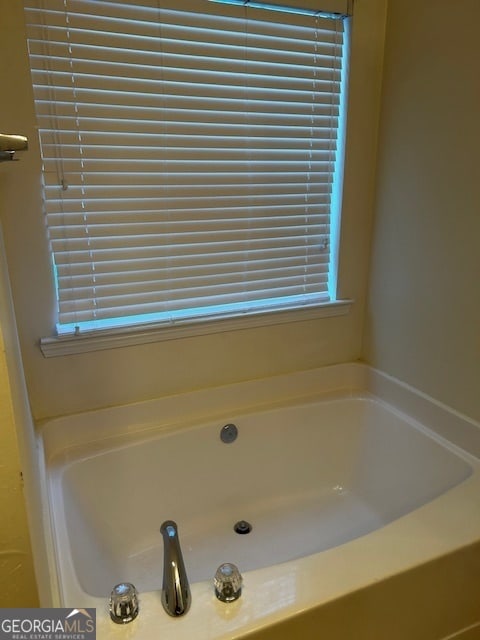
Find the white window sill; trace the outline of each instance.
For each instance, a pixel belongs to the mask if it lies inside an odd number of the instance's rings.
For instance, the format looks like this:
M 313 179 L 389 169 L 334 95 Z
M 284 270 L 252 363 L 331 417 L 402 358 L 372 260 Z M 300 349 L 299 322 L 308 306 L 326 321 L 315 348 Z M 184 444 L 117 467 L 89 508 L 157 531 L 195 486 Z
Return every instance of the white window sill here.
M 181 338 L 249 328 L 294 322 L 326 317 L 345 315 L 349 313 L 353 300 L 338 300 L 300 309 L 250 314 L 241 317 L 227 318 L 220 318 L 212 320 L 191 321 L 168 326 L 162 325 L 155 325 L 105 330 L 72 336 L 63 336 L 44 338 L 40 339 L 40 347 L 43 354 L 46 358 L 75 354 Z

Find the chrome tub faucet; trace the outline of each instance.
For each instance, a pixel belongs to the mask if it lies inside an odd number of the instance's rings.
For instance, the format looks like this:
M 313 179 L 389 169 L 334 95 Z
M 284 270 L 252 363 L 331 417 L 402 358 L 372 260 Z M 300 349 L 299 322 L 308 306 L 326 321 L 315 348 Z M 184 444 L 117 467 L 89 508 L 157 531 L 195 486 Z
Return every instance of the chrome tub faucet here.
M 191 594 L 179 541 L 177 524 L 173 521 L 167 520 L 161 525 L 160 530 L 163 537 L 164 551 L 163 577 L 162 598 L 162 604 L 166 612 L 171 616 L 180 616 L 188 612 L 191 602 Z

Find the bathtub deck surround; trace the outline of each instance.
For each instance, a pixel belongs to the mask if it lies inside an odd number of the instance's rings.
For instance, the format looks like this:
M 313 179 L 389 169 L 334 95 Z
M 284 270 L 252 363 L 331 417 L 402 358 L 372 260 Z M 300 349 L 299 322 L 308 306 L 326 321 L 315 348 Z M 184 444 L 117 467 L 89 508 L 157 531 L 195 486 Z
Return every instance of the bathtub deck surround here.
M 248 632 L 268 636 L 286 621 L 319 615 L 327 607 L 397 579 L 418 584 L 426 567 L 480 546 L 480 426 L 386 375 L 360 364 L 352 363 L 206 390 L 56 419 L 41 425 L 41 449 L 44 462 L 45 520 L 42 524 L 51 540 L 51 584 L 41 585 L 45 606 L 97 607 L 99 638 L 118 638 L 122 628 L 110 621 L 107 602 L 114 584 L 131 581 L 139 590 L 140 614 L 128 627 L 129 638 L 147 640 L 151 638 L 212 640 L 244 637 Z M 181 530 L 182 550 L 191 591 L 191 605 L 187 615 L 174 619 L 162 609 L 162 545 L 159 524 L 173 518 Z M 213 579 L 218 566 L 226 562 L 235 563 L 243 577 L 241 597 L 232 603 L 221 602 L 215 595 Z M 454 562 L 450 563 L 421 597 L 435 603 L 446 582 L 454 585 Z M 446 608 L 437 621 L 438 638 L 476 621 L 467 618 L 451 629 Z M 220 435 L 225 424 L 236 426 L 236 439 L 224 443 Z M 467 580 L 476 565 L 472 561 L 461 575 Z M 181 455 L 182 473 L 173 464 Z M 451 597 L 451 608 L 463 606 Z M 175 491 L 167 479 L 175 476 Z

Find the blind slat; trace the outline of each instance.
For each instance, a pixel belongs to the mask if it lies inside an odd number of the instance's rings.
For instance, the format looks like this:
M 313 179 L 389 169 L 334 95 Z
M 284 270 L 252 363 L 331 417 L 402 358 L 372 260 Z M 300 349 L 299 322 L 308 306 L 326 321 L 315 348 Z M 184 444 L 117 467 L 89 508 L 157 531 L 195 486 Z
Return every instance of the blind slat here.
M 112 282 L 123 281 L 130 279 L 138 282 L 147 278 L 155 279 L 157 274 L 164 271 L 167 263 L 173 273 L 180 272 L 195 266 L 199 273 L 209 272 L 213 275 L 218 274 L 218 264 L 222 264 L 222 272 L 238 271 L 245 268 L 244 251 L 219 251 L 215 253 L 203 253 L 201 263 L 195 255 L 176 256 L 166 255 L 162 257 L 157 255 L 152 258 L 133 257 L 133 259 L 114 261 L 110 252 L 108 261 L 95 261 L 95 272 L 97 277 L 105 280 L 111 278 Z M 291 246 L 280 251 L 278 247 L 267 249 L 254 250 L 256 259 L 256 265 L 259 269 L 274 263 L 279 269 L 288 268 L 292 265 L 304 267 L 306 261 L 298 256 L 298 246 Z M 71 279 L 81 282 L 85 287 L 86 278 L 91 276 L 91 265 L 89 261 L 58 265 L 59 280 L 65 280 Z M 317 264 L 324 266 L 328 259 L 323 254 Z
M 323 234 L 309 236 L 308 238 L 298 237 L 292 239 L 281 238 L 273 245 L 263 239 L 252 241 L 246 246 L 244 242 L 233 240 L 216 244 L 212 243 L 190 247 L 186 245 L 176 245 L 174 255 L 169 245 L 163 246 L 124 249 L 112 248 L 95 251 L 94 260 L 94 268 L 95 272 L 102 269 L 106 272 L 113 269 L 117 263 L 126 264 L 129 259 L 139 267 L 151 266 L 153 261 L 158 261 L 160 256 L 165 256 L 165 261 L 175 263 L 180 262 L 183 258 L 192 260 L 192 264 L 202 264 L 202 256 L 205 264 L 215 264 L 216 256 L 222 256 L 227 252 L 233 256 L 242 258 L 244 263 L 246 253 L 255 257 L 267 255 L 276 255 L 278 260 L 282 260 L 284 254 L 291 252 L 301 255 L 306 248 L 311 248 L 313 256 L 320 250 Z M 89 249 L 84 251 L 72 252 L 68 258 L 59 254 L 59 260 L 63 260 L 65 268 L 64 273 L 88 273 L 92 274 L 92 253 Z M 303 255 L 304 266 L 306 261 Z

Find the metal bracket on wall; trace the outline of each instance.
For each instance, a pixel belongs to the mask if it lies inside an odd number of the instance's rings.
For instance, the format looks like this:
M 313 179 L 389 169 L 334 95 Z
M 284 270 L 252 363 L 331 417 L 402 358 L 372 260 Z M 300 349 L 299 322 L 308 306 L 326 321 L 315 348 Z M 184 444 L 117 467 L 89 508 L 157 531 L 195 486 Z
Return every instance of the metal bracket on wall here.
M 25 136 L 12 134 L 4 134 L 0 133 L 0 162 L 17 160 L 15 157 L 15 151 L 22 151 L 28 149 L 28 141 Z

